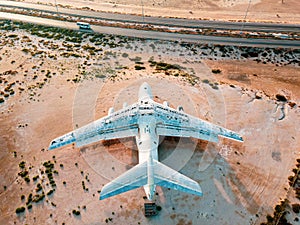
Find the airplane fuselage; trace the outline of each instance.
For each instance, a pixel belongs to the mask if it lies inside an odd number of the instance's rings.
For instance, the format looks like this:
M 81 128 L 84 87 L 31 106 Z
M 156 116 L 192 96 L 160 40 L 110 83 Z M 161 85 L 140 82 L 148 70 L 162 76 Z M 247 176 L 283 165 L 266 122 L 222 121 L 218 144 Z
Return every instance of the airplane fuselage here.
M 148 181 L 146 185 L 144 185 L 144 189 L 148 199 L 152 200 L 155 193 L 156 186 L 154 183 L 154 167 L 153 160 L 158 160 L 158 150 L 159 136 L 156 132 L 156 120 L 154 116 L 153 117 L 154 111 L 154 107 L 152 103 L 151 88 L 143 86 L 139 92 L 139 100 L 140 106 L 139 104 L 140 115 L 138 123 L 139 125 L 139 129 L 138 136 L 136 136 L 136 142 L 138 149 L 139 162 L 140 164 L 146 161 L 148 165 L 147 170 Z

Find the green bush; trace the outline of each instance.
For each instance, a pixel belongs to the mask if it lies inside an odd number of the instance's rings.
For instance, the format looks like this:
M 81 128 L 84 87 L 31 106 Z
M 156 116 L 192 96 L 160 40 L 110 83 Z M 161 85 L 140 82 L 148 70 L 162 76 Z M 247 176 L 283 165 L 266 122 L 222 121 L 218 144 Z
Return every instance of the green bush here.
M 41 201 L 45 198 L 45 195 L 43 194 L 39 195 L 35 195 L 34 199 L 32 201 L 37 203 Z
M 28 183 L 30 182 L 30 178 L 27 176 L 23 179 Z
M 137 56 L 134 58 L 129 58 L 130 60 L 135 62 L 143 60 L 142 59 L 142 58 Z
M 212 73 L 217 74 L 221 73 L 221 70 L 219 69 L 212 69 Z
M 47 194 L 47 196 L 51 195 L 54 191 L 52 188 Z
M 22 169 L 26 168 L 25 167 L 25 161 L 23 161 L 19 163 L 19 167 Z
M 74 215 L 79 216 L 80 215 L 80 211 L 78 211 L 74 209 L 72 212 Z
M 144 70 L 146 68 L 143 66 L 135 65 L 135 70 Z
M 18 214 L 24 212 L 25 211 L 25 207 L 20 207 L 16 209 L 16 213 Z

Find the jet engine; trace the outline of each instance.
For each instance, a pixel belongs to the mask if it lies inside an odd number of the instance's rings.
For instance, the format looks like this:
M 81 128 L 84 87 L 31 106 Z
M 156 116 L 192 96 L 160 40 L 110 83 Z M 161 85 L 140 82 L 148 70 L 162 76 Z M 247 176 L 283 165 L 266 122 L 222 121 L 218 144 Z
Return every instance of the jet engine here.
M 184 110 L 182 106 L 180 104 L 177 108 L 177 111 L 179 111 L 183 112 Z

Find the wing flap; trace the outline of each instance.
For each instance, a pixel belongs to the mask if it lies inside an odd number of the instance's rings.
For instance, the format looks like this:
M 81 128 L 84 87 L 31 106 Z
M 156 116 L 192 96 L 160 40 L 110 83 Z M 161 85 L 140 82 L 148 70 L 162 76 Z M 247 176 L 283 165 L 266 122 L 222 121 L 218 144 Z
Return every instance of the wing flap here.
M 79 134 L 75 133 L 76 141 L 76 146 L 78 147 L 99 141 L 100 140 L 107 140 L 119 138 L 123 138 L 132 136 L 136 136 L 138 133 L 138 129 L 137 125 L 132 125 L 134 126 L 114 127 L 116 128 L 104 129 L 99 129 L 95 128 L 90 132 L 82 132 Z
M 187 137 L 191 137 L 199 139 L 206 140 L 212 142 L 218 142 L 218 136 L 211 132 L 207 130 L 202 129 L 198 129 L 191 127 L 184 127 L 168 125 L 158 125 L 157 128 L 157 134 L 159 135 L 168 136 Z
M 227 129 L 200 119 L 182 112 L 160 104 L 155 102 L 156 107 L 155 110 L 158 115 L 157 117 L 159 121 L 157 125 L 157 135 L 169 136 L 186 137 L 191 137 L 199 139 L 206 140 L 212 142 L 218 142 L 219 139 L 218 136 L 222 136 L 228 138 L 238 141 L 243 141 L 242 137 L 239 134 Z
M 103 187 L 100 194 L 100 200 L 102 200 L 121 193 L 138 188 L 145 185 L 147 182 L 147 161 L 143 162 L 145 163 L 139 164 L 137 165 L 121 175 Z
M 155 160 L 154 174 L 154 178 L 155 184 L 163 187 L 170 188 L 181 191 L 191 194 L 194 194 L 202 197 L 203 193 L 199 184 L 195 181 L 188 177 L 183 175 L 178 172 L 159 162 Z

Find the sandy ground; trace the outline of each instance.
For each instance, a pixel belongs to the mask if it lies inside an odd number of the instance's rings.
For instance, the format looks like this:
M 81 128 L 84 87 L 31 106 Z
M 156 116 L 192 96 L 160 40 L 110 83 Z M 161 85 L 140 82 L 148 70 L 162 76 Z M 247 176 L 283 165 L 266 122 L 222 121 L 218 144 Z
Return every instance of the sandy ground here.
M 271 63 L 258 63 L 251 59 L 214 57 L 195 54 L 186 47 L 175 43 L 125 39 L 104 35 L 100 51 L 95 51 L 93 55 L 82 47 L 87 44 L 95 46 L 85 38 L 78 48 L 69 41 L 54 40 L 43 38 L 39 38 L 24 31 L 7 32 L 1 31 L 0 54 L 1 91 L 5 92 L 5 88 L 10 84 L 15 93 L 5 98 L 5 102 L 0 105 L 0 150 L 0 209 L 1 213 L 0 224 L 106 224 L 106 218 L 108 224 L 163 224 L 195 224 L 258 224 L 266 220 L 265 216 L 272 213 L 275 205 L 288 196 L 289 187 L 287 178 L 299 157 L 300 88 L 299 66 Z M 77 149 L 73 145 L 52 151 L 47 151 L 47 147 L 52 139 L 107 114 L 109 107 L 121 108 L 124 101 L 131 103 L 136 101 L 138 88 L 142 81 L 150 82 L 156 101 L 169 101 L 172 106 L 183 105 L 186 112 L 226 127 L 242 134 L 245 140 L 243 144 L 221 139 L 219 145 L 196 140 L 167 138 L 161 143 L 159 151 L 161 161 L 200 183 L 204 193 L 202 198 L 158 187 L 155 202 L 163 208 L 157 217 L 145 218 L 143 214 L 144 193 L 142 188 L 102 201 L 98 200 L 102 186 L 137 163 L 137 154 L 134 139 L 101 142 Z M 32 203 L 32 208 L 20 214 L 14 213 L 17 207 L 26 206 L 29 194 L 42 193 L 36 190 L 38 182 L 42 185 L 42 191 L 46 194 L 51 188 L 42 163 L 49 160 L 54 163 L 54 168 L 59 173 L 53 175 L 56 185 L 55 192 L 38 203 Z M 183 69 L 167 73 L 150 66 L 149 59 L 180 65 Z M 25 167 L 29 172 L 30 183 L 26 183 L 18 174 L 20 161 L 25 161 Z M 60 56 L 62 52 L 75 52 L 81 56 L 77 58 Z M 281 102 L 275 99 L 278 93 L 288 98 L 288 102 Z M 135 70 L 136 61 L 142 62 L 145 70 Z M 115 48 L 105 45 L 106 41 L 120 44 Z M 291 214 L 289 219 L 295 223 L 294 219 L 300 215 Z M 75 216 L 71 210 L 80 210 L 80 216 Z M 220 69 L 221 73 L 213 74 L 211 69 Z M 37 182 L 32 180 L 38 174 Z M 67 51 L 69 44 L 73 50 Z
M 297 0 L 227 0 L 156 0 L 147 1 L 133 0 L 117 0 L 113 1 L 107 0 L 72 0 L 68 1 L 62 0 L 49 0 L 41 2 L 55 5 L 55 3 L 65 6 L 79 8 L 88 8 L 96 10 L 122 13 L 137 14 L 149 16 L 175 17 L 186 18 L 221 20 L 232 20 L 237 21 L 241 20 L 254 21 L 277 22 L 282 23 L 300 23 L 300 2 Z M 34 0 L 23 0 L 26 2 L 32 2 L 36 3 L 42 1 Z

